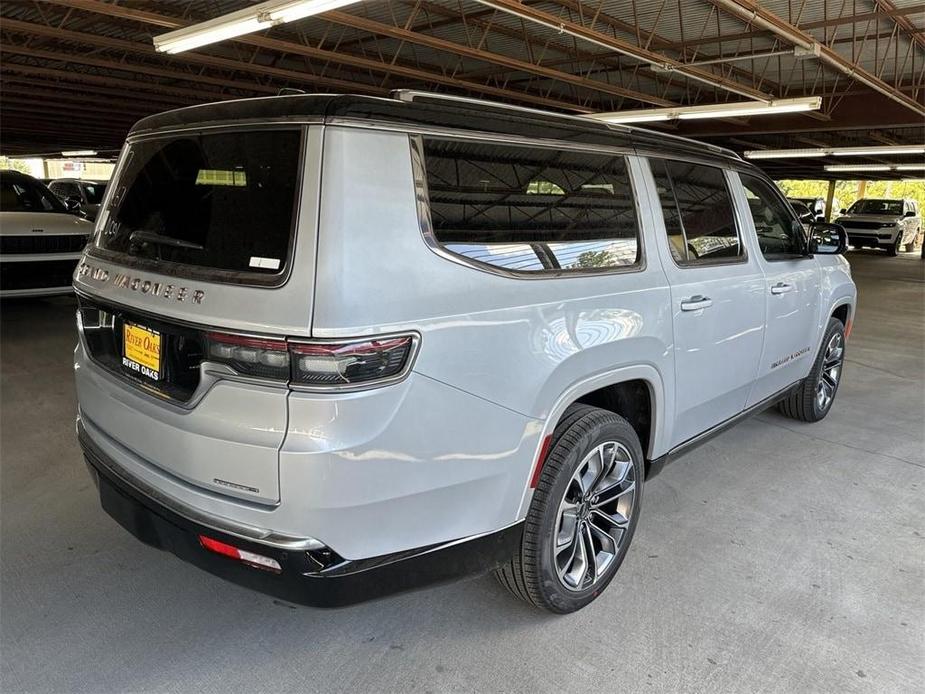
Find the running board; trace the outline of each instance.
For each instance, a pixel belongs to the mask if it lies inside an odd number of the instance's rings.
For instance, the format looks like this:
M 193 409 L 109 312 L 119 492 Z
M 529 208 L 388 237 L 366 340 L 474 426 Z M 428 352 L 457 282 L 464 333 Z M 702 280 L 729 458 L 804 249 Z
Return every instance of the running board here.
M 776 404 L 787 397 L 802 381 L 796 381 L 785 388 L 728 419 L 678 445 L 665 454 L 650 461 L 647 468 L 646 479 L 650 479 L 658 475 L 665 466 L 731 428 L 744 420 L 760 413 Z

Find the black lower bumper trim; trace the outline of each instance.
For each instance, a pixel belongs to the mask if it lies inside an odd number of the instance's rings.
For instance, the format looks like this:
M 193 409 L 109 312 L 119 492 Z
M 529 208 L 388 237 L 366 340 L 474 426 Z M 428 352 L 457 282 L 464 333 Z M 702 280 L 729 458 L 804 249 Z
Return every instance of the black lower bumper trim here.
M 103 509 L 123 527 L 142 542 L 166 551 L 208 572 L 232 582 L 295 603 L 319 607 L 338 607 L 428 585 L 486 572 L 509 560 L 520 548 L 523 529 L 522 522 L 493 533 L 449 543 L 358 561 L 343 561 L 320 571 L 316 562 L 304 551 L 284 550 L 230 536 L 190 521 L 142 494 L 109 471 L 111 467 L 98 459 L 103 453 L 84 436 L 80 437 L 86 461 L 97 483 Z M 205 535 L 242 549 L 275 559 L 283 569 L 278 574 L 251 567 L 207 550 L 199 542 L 199 535 Z

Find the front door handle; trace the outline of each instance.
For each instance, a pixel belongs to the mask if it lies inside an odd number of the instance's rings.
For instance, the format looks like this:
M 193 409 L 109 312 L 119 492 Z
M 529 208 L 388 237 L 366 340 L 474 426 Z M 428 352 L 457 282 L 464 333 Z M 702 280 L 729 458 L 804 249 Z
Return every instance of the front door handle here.
M 793 285 L 781 282 L 779 282 L 771 287 L 770 290 L 771 294 L 778 295 L 787 293 L 793 290 Z
M 707 308 L 713 305 L 712 299 L 701 295 L 696 295 L 688 299 L 682 300 L 680 305 L 682 311 L 694 311 Z

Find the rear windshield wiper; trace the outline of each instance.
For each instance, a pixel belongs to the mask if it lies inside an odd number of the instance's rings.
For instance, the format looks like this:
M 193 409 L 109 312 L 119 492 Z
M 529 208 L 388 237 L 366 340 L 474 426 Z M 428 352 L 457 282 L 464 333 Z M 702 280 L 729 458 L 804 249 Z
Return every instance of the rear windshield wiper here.
M 204 246 L 202 245 L 176 238 L 159 234 L 157 232 L 142 230 L 135 230 L 130 234 L 129 239 L 132 242 L 146 242 L 159 245 L 198 250 L 204 250 Z

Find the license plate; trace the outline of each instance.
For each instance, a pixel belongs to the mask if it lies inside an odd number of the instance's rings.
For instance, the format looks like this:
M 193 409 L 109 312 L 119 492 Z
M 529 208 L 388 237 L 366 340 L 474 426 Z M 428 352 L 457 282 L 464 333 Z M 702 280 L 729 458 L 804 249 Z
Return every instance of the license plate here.
M 125 368 L 155 381 L 161 380 L 161 335 L 157 332 L 141 326 L 128 323 L 125 323 L 123 328 L 124 346 L 122 363 Z

